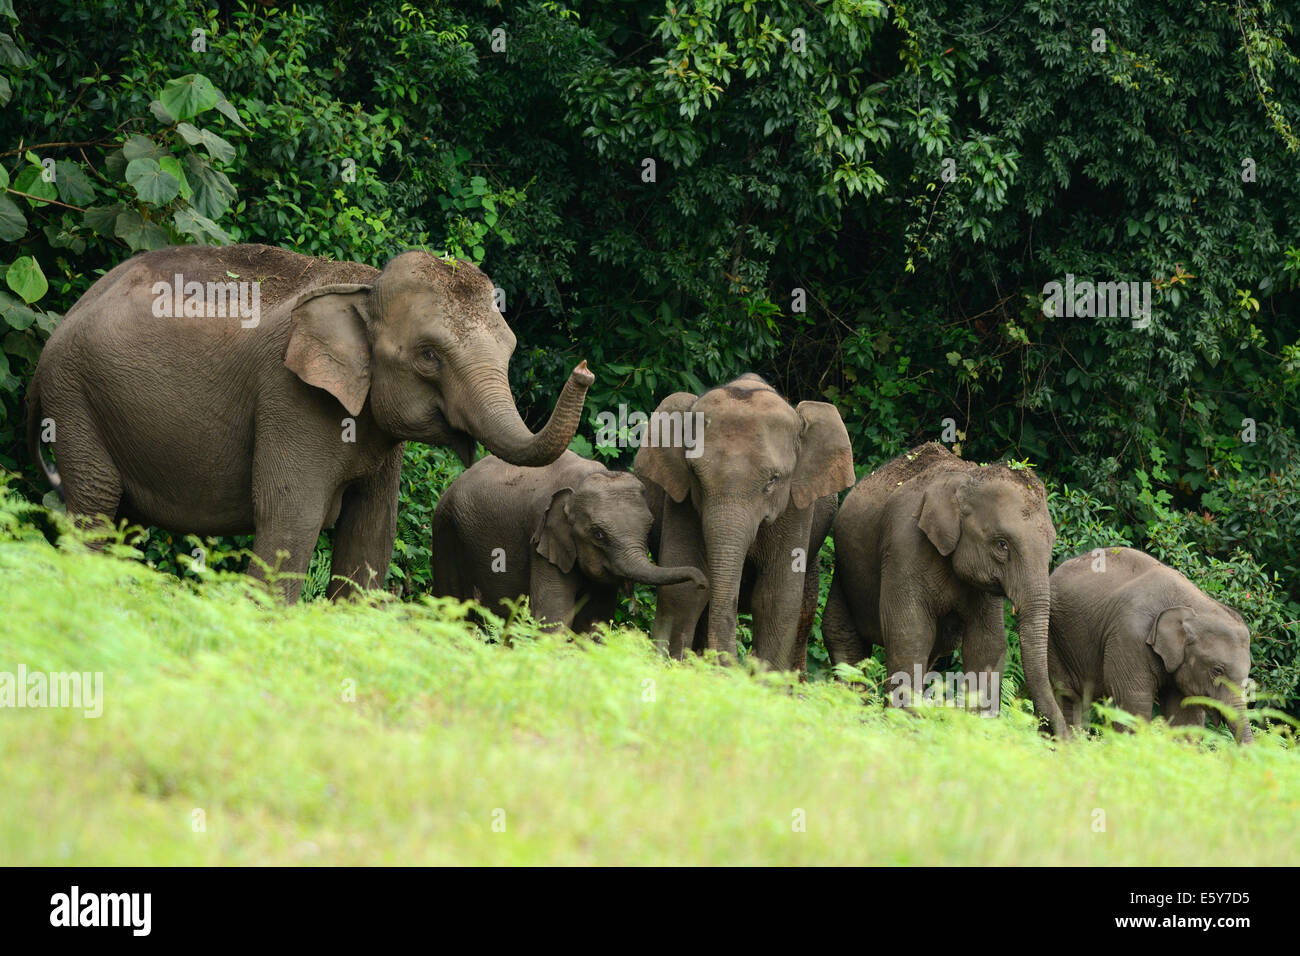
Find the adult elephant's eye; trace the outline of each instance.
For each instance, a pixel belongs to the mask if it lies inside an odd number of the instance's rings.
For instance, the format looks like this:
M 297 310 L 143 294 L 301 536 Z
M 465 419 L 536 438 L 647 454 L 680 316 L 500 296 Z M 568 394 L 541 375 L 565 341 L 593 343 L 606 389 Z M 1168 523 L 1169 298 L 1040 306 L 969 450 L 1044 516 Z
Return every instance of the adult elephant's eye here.
M 606 536 L 602 529 L 598 528 L 593 528 L 592 533 L 592 538 L 596 541 L 600 542 L 605 540 Z
M 765 491 L 770 492 L 776 486 L 779 481 L 780 477 L 778 474 L 772 474 L 768 479 L 765 486 Z
M 438 361 L 436 350 L 430 347 L 426 347 L 421 350 L 421 356 L 426 362 L 435 363 Z
M 1005 552 L 1003 553 L 1009 552 L 1009 546 L 1008 542 L 1004 539 L 997 539 L 996 545 L 1000 551 Z

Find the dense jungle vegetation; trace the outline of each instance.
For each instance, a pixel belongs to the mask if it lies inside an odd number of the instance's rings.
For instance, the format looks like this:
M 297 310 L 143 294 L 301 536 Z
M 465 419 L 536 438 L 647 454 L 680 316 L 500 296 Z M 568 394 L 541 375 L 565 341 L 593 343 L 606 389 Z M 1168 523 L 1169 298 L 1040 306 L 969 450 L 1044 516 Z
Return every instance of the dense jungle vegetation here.
M 1254 678 L 1293 711 L 1300 700 L 1300 150 L 1300 10 L 1287 3 L 1148 0 L 728 0 L 302 3 L 52 0 L 36 5 L 0 2 L 0 466 L 19 474 L 12 487 L 36 502 L 48 491 L 23 446 L 23 392 L 49 331 L 96 278 L 134 252 L 177 243 L 260 242 L 378 265 L 405 248 L 424 247 L 478 262 L 506 294 L 505 315 L 519 338 L 511 380 L 536 426 L 579 358 L 598 373 L 578 450 L 630 462 L 631 451 L 595 447 L 594 416 L 621 403 L 647 411 L 672 390 L 697 391 L 756 370 L 792 398 L 834 401 L 851 433 L 859 474 L 921 441 L 944 440 L 969 458 L 1028 460 L 1047 481 L 1059 534 L 1057 560 L 1099 544 L 1130 543 L 1163 558 L 1245 615 L 1254 633 Z M 409 445 L 390 590 L 419 596 L 429 583 L 429 517 L 439 492 L 461 467 L 443 451 Z M 1045 309 L 1045 284 L 1066 279 L 1152 283 L 1149 323 Z M 138 545 L 151 561 L 181 574 L 181 543 L 153 528 Z M 313 568 L 315 594 L 328 567 L 326 538 Z M 644 603 L 626 617 L 645 626 Z

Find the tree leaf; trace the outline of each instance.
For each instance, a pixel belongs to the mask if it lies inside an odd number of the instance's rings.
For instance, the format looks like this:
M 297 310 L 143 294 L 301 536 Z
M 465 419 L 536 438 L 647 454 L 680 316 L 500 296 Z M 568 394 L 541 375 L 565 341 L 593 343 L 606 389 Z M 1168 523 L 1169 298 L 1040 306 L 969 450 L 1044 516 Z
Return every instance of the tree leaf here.
M 21 331 L 30 327 L 37 318 L 37 314 L 20 301 L 7 293 L 0 292 L 0 319 L 10 328 Z
M 180 185 L 180 194 L 183 199 L 189 200 L 194 192 L 183 171 L 179 160 L 172 156 L 167 156 L 159 160 L 159 165 L 162 171 L 176 179 Z
M 31 256 L 23 256 L 16 260 L 9 268 L 5 276 L 6 284 L 28 304 L 38 301 L 48 290 L 48 283 L 36 259 Z
M 124 208 L 120 203 L 103 207 L 88 207 L 83 214 L 83 222 L 96 235 L 103 237 L 112 237 L 116 235 L 115 224 L 118 216 L 123 212 Z
M 248 128 L 240 117 L 238 112 L 232 103 L 223 96 L 220 96 L 215 108 L 224 115 L 229 118 L 241 129 L 248 131 Z
M 175 198 L 180 190 L 180 183 L 176 178 L 163 171 L 157 161 L 147 158 L 131 160 L 126 169 L 126 179 L 131 184 L 142 201 L 157 204 L 163 204 Z
M 189 179 L 194 186 L 195 191 L 191 204 L 198 213 L 214 221 L 219 219 L 230 208 L 236 197 L 236 190 L 225 175 L 214 168 L 198 154 L 191 153 L 186 155 L 184 163 Z
M 59 197 L 63 202 L 83 207 L 94 201 L 95 195 L 93 184 L 78 163 L 61 160 L 56 163 L 56 184 Z
M 160 100 L 154 99 L 150 104 L 150 112 L 162 125 L 167 126 L 173 125 L 176 121 Z
M 0 195 L 0 240 L 11 242 L 21 239 L 27 230 L 27 222 L 20 208 L 6 196 Z
M 219 136 L 206 129 L 199 129 L 188 123 L 182 123 L 178 125 L 177 130 L 189 145 L 203 145 L 213 159 L 225 163 L 231 162 L 235 155 L 235 149 L 231 144 Z
M 189 74 L 182 77 L 168 81 L 160 94 L 159 99 L 169 114 L 180 121 L 188 120 L 216 106 L 221 96 L 208 78 L 200 74 Z
M 194 236 L 198 243 L 204 245 L 214 244 L 219 245 L 228 244 L 233 240 L 216 223 L 191 209 L 180 209 L 173 214 L 173 221 L 178 231 Z
M 48 199 L 57 199 L 57 190 L 54 183 L 46 182 L 42 176 L 43 167 L 36 165 L 28 165 L 21 170 L 14 180 L 13 189 L 30 195 Z M 26 199 L 27 203 L 34 208 L 40 208 L 47 204 L 31 199 Z
M 142 158 L 149 158 L 156 161 L 167 155 L 167 152 L 151 139 L 142 135 L 137 134 L 130 136 L 122 148 L 122 154 L 127 162 Z
M 168 244 L 167 232 L 155 223 L 145 221 L 135 210 L 126 210 L 117 217 L 115 228 L 116 235 L 126 241 L 133 251 L 139 251 L 160 248 Z

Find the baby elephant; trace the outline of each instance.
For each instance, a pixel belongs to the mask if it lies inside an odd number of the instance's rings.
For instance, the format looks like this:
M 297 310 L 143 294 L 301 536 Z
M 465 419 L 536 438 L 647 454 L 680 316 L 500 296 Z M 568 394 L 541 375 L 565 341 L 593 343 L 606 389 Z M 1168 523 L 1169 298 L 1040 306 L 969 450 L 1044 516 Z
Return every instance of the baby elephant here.
M 1147 719 L 1158 699 L 1162 714 L 1174 725 L 1205 724 L 1205 707 L 1182 705 L 1186 696 L 1215 698 L 1243 715 L 1235 727 L 1237 742 L 1250 743 L 1253 734 L 1245 717 L 1246 704 L 1241 692 L 1250 668 L 1250 634 L 1240 614 L 1205 594 L 1180 573 L 1148 555 L 1130 548 L 1105 548 L 1064 561 L 1050 576 L 1049 674 L 1069 721 L 1076 726 L 1084 722 L 1091 700 L 1109 695 L 1118 707 Z
M 632 582 L 654 585 L 693 583 L 700 591 L 707 587 L 707 577 L 695 567 L 658 567 L 649 560 L 647 541 L 653 520 L 640 481 L 630 474 L 613 472 L 570 451 L 546 467 L 519 467 L 489 455 L 455 479 L 439 500 L 433 520 L 433 594 L 477 600 L 493 612 L 509 614 L 502 602 L 528 595 L 535 618 L 550 625 L 563 624 L 581 633 L 614 616 L 619 587 Z

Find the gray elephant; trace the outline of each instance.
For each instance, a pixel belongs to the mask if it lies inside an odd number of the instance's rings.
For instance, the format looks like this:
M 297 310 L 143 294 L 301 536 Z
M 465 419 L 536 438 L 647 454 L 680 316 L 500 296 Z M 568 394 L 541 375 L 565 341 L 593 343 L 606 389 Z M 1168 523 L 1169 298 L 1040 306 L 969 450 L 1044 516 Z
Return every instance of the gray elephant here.
M 1049 573 L 1055 534 L 1041 481 L 1028 469 L 966 462 L 934 442 L 905 453 L 861 480 L 844 500 L 834 524 L 835 571 L 822 622 L 823 637 L 832 662 L 856 663 L 868 655 L 873 645 L 883 646 L 893 690 L 890 701 L 903 704 L 906 695 L 923 691 L 916 684 L 940 656 L 961 648 L 964 666 L 984 693 L 981 710 L 996 713 L 1006 655 L 1003 598 L 1009 598 L 1018 609 L 1023 663 L 1028 691 L 1038 712 L 1059 736 L 1069 733 L 1048 681 L 1047 648 L 1050 604 Z
M 543 623 L 562 624 L 582 633 L 613 617 L 620 588 L 632 582 L 656 585 L 681 583 L 701 591 L 707 586 L 704 574 L 694 567 L 659 567 L 651 563 L 646 549 L 652 518 L 641 483 L 631 474 L 611 471 L 568 450 L 556 462 L 541 468 L 518 467 L 489 455 L 454 480 L 440 498 L 433 519 L 433 594 L 476 600 L 496 613 L 509 614 L 505 601 L 528 595 L 534 616 Z
M 1050 576 L 1052 603 L 1049 648 L 1049 670 L 1052 682 L 1073 725 L 1085 722 L 1092 699 L 1110 696 L 1120 708 L 1148 720 L 1157 701 L 1162 714 L 1174 725 L 1204 725 L 1206 713 L 1204 706 L 1183 706 L 1184 697 L 1200 696 L 1218 700 L 1242 715 L 1234 728 L 1238 742 L 1250 742 L 1252 735 L 1243 694 L 1251 662 L 1249 631 L 1240 613 L 1205 594 L 1178 571 L 1139 551 L 1124 546 L 1085 553 L 1062 563 Z
M 757 375 L 748 374 L 698 396 L 679 392 L 665 398 L 652 417 L 634 462 L 637 475 L 651 487 L 657 532 L 651 540 L 661 565 L 691 565 L 707 572 L 709 588 L 702 592 L 689 585 L 660 586 L 653 637 L 658 646 L 679 659 L 688 648 L 713 650 L 735 658 L 737 615 L 743 609 L 753 610 L 753 655 L 775 669 L 803 671 L 806 665 L 806 643 L 818 602 L 818 555 L 835 513 L 838 492 L 852 484 L 854 475 L 849 437 L 836 408 L 828 403 L 804 401 L 794 408 Z
M 573 371 L 545 428 L 532 435 L 519 417 L 507 381 L 507 365 L 517 340 L 494 305 L 492 282 L 474 266 L 412 251 L 394 257 L 381 272 L 363 264 L 317 259 L 262 245 L 167 248 L 132 257 L 98 280 L 68 313 L 45 347 L 29 390 L 28 445 L 75 516 L 105 515 L 202 535 L 254 533 L 254 554 L 271 567 L 285 551 L 283 597 L 295 602 L 321 529 L 334 526 L 331 596 L 382 581 L 391 558 L 404 439 L 452 447 L 468 466 L 477 440 L 507 460 L 528 465 L 548 464 L 564 451 L 580 420 L 583 398 L 593 378 L 583 362 Z M 41 455 L 43 440 L 52 444 L 57 472 Z

